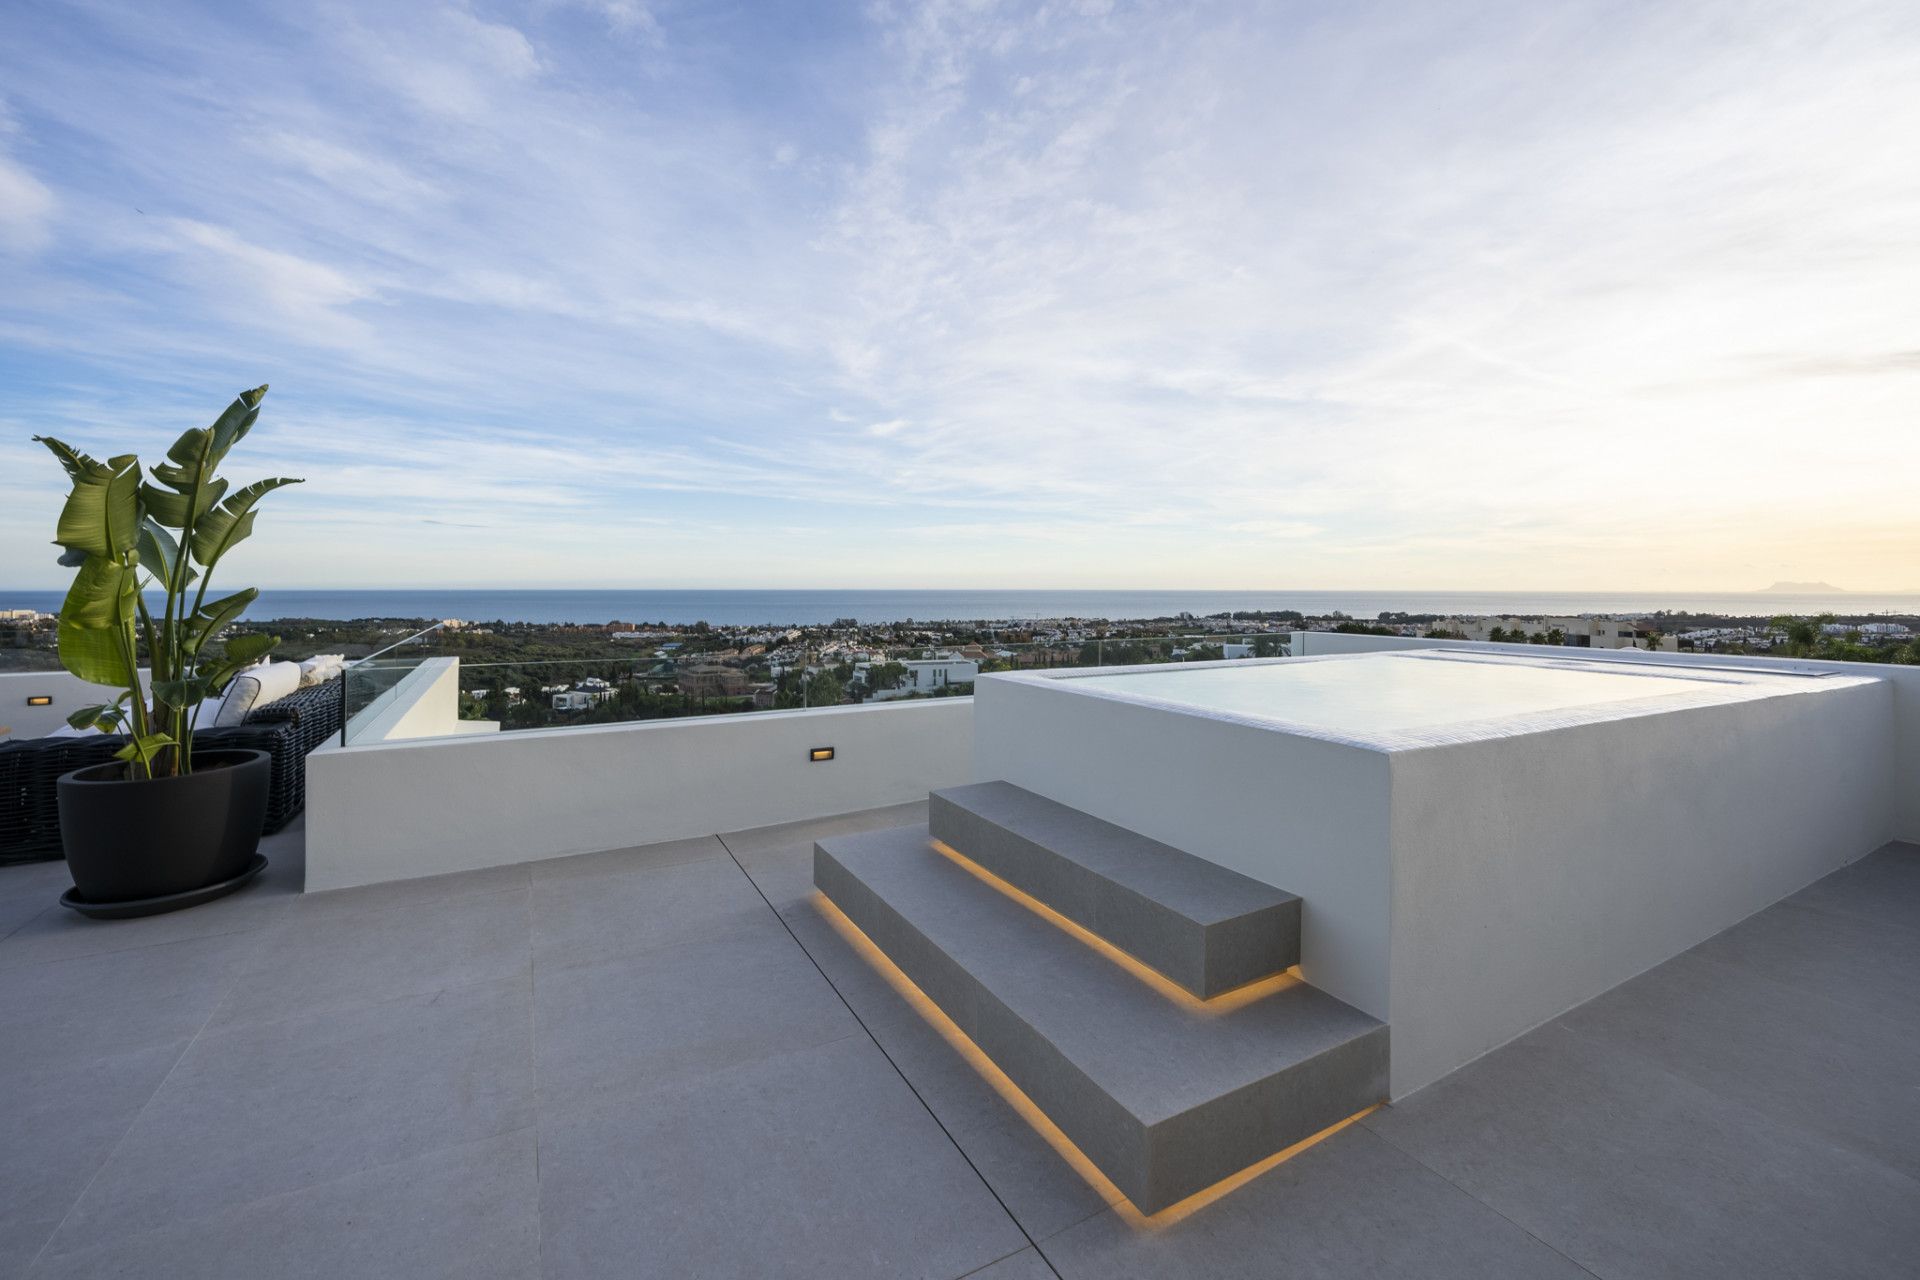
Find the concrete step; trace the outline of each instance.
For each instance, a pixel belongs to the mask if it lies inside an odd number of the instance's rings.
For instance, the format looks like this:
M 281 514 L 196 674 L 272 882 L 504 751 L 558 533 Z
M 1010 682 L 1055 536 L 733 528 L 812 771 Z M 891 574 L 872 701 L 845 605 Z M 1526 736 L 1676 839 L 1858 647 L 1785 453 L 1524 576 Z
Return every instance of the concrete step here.
M 1296 896 L 1005 782 L 988 782 L 932 792 L 928 823 L 935 838 L 1204 999 L 1286 969 L 1299 962 L 1300 899 Z
M 1152 1214 L 1384 1099 L 1388 1085 L 1388 1027 L 1288 974 L 1212 1005 L 1163 986 L 1030 909 L 937 850 L 925 825 L 833 838 L 815 845 L 814 883 L 991 1058 L 1142 1212 Z

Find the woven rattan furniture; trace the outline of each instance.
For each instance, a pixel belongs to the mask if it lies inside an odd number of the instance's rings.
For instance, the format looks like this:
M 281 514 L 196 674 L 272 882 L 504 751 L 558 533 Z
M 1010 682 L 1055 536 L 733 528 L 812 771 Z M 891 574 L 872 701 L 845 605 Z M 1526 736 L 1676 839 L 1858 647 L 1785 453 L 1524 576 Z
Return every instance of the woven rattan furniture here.
M 62 854 L 55 781 L 66 772 L 111 760 L 127 738 L 116 734 L 33 739 L 0 744 L 0 864 L 61 858 Z M 270 780 L 265 832 L 279 831 L 304 808 L 305 756 L 340 732 L 342 710 L 339 678 L 298 691 L 250 714 L 242 725 L 199 730 L 193 737 L 197 749 L 255 749 L 269 754 Z

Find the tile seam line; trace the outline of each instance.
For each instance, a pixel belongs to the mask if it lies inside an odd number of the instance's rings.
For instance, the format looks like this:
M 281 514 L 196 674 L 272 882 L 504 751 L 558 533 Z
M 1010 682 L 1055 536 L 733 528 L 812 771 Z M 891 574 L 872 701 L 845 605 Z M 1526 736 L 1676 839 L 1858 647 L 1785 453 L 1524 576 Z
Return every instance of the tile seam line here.
M 1039 1248 L 1038 1243 L 1020 1221 L 899 1065 L 874 1034 L 871 1028 L 800 939 L 786 919 L 774 905 L 737 857 L 723 835 L 716 834 L 717 838 L 738 870 L 746 878 L 792 940 L 832 991 L 950 1144 L 1019 1233 L 1056 1278 L 1060 1280 L 1059 1273 Z M 1005 1257 L 984 1264 L 990 1267 Z M 1024 1251 L 1017 1249 L 1009 1256 Z
M 75 962 L 131 953 L 154 948 L 262 932 L 275 927 L 278 922 L 271 920 L 232 929 L 213 929 L 205 932 L 71 955 L 13 961 L 0 960 L 0 974 L 16 972 L 40 966 Z M 28 925 L 65 908 L 56 904 L 25 921 L 5 935 L 0 935 L 0 943 L 6 943 Z M 284 913 L 288 908 L 282 907 L 279 913 Z
M 1370 1125 L 1363 1119 L 1360 1124 L 1398 1153 L 1456 1190 L 1549 1251 L 1594 1280 L 1606 1280 L 1603 1276 L 1552 1244 L 1440 1170 L 1433 1167 L 1419 1156 L 1403 1147 L 1386 1134 Z
M 211 1029 L 217 1034 L 246 1029 L 279 1025 L 301 1019 L 381 1006 L 409 1000 L 435 1000 L 444 995 L 479 987 L 504 985 L 522 981 L 518 975 L 509 973 L 503 976 L 445 983 L 420 990 L 385 996 L 349 995 L 319 1003 L 306 1008 L 274 1016 L 225 1022 Z M 530 974 L 527 979 L 530 990 L 532 979 Z
M 533 890 L 533 878 L 530 866 L 528 872 L 526 926 L 527 1042 L 534 1176 L 532 1214 L 534 1229 L 534 1262 L 539 1271 L 545 1272 L 540 1119 L 542 1111 L 538 1064 L 538 992 L 535 968 L 535 948 L 534 943 L 536 908 Z
M 125 1234 L 104 1237 L 79 1248 L 52 1255 L 43 1259 L 37 1254 L 27 1274 L 32 1275 L 32 1267 L 42 1261 L 52 1262 L 94 1249 L 143 1238 L 179 1225 L 201 1222 L 224 1211 L 236 1210 L 307 1194 L 341 1181 L 416 1161 L 465 1147 L 492 1142 L 534 1129 L 534 1123 L 530 1122 L 476 1137 L 430 1147 L 400 1157 L 373 1161 L 316 1182 L 289 1188 L 237 1202 L 230 1201 L 207 1213 L 188 1218 L 175 1218 L 161 1224 Z
M 127 1125 L 106 1156 L 102 1159 L 28 1263 L 29 1273 L 36 1268 L 77 1208 L 105 1170 L 123 1147 L 140 1120 L 147 1112 L 211 1023 L 241 979 L 241 974 L 232 975 L 195 1032 L 181 1048 L 180 1052 L 138 1110 L 131 1116 Z

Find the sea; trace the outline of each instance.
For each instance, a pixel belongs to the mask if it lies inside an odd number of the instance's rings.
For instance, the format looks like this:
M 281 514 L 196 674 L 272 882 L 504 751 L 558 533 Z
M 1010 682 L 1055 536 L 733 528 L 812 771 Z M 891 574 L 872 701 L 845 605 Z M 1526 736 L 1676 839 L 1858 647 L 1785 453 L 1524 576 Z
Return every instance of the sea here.
M 1920 615 L 1920 592 L 1892 594 L 1854 593 L 1488 592 L 1339 589 L 1155 590 L 562 590 L 418 589 L 340 590 L 266 589 L 247 615 L 250 619 L 309 618 L 344 620 L 367 618 L 601 624 L 610 622 L 731 625 L 817 625 L 850 618 L 862 623 L 1022 620 L 1065 618 L 1128 620 L 1292 609 L 1313 617 L 1339 612 L 1367 621 L 1387 613 L 1458 615 L 1645 615 L 1665 611 L 1748 617 L 1831 612 L 1841 616 Z M 62 600 L 62 591 L 0 589 L 0 610 L 24 608 L 55 612 Z

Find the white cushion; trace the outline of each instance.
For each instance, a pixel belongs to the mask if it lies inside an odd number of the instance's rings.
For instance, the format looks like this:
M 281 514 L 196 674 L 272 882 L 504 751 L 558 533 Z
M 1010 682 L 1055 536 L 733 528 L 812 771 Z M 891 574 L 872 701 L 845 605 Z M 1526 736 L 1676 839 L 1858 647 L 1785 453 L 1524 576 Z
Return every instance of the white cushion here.
M 301 674 L 300 687 L 310 687 L 324 682 L 338 675 L 344 668 L 345 660 L 342 654 L 328 654 L 314 656 L 299 663 Z
M 298 663 L 266 661 L 241 670 L 230 682 L 213 723 L 217 727 L 243 724 L 249 714 L 293 693 L 300 687 L 301 671 Z

